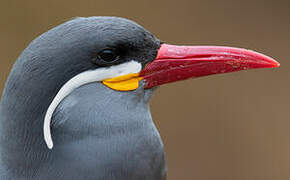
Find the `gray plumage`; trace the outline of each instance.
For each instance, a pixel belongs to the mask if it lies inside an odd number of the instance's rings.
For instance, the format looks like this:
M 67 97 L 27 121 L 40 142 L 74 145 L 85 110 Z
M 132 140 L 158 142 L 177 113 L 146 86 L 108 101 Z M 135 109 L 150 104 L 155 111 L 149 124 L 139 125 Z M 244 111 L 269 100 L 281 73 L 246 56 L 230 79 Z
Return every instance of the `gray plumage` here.
M 68 180 L 77 180 L 81 179 L 92 180 L 165 180 L 166 172 L 163 147 L 159 134 L 152 121 L 148 103 L 154 90 L 144 90 L 142 82 L 140 88 L 134 91 L 122 92 L 112 90 L 99 83 L 91 83 L 77 89 L 62 101 L 54 113 L 52 121 L 52 135 L 54 139 L 55 147 L 49 151 L 43 139 L 42 127 L 46 110 L 62 85 L 77 74 L 89 70 L 109 66 L 101 62 L 92 63 L 92 58 L 95 62 L 96 54 L 101 48 L 114 47 L 121 51 L 120 61 L 114 63 L 118 64 L 133 60 L 140 62 L 144 65 L 155 58 L 161 42 L 140 26 L 133 22 L 125 19 L 112 17 L 92 17 L 90 18 L 78 18 L 63 24 L 45 33 L 33 41 L 24 51 L 15 63 L 7 81 L 3 93 L 0 106 L 0 180 L 49 180 L 53 179 Z

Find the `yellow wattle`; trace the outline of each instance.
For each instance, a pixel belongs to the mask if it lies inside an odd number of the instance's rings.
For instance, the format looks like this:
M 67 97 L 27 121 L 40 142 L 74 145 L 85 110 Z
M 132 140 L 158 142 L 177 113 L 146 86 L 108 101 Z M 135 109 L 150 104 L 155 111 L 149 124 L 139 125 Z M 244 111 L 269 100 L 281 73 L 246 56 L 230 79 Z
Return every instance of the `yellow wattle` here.
M 115 77 L 116 78 L 106 79 L 101 82 L 108 87 L 115 90 L 122 91 L 129 91 L 137 89 L 139 86 L 139 81 L 143 79 L 142 77 L 139 77 L 139 73 L 135 74 L 133 73 L 131 73 L 126 75 Z

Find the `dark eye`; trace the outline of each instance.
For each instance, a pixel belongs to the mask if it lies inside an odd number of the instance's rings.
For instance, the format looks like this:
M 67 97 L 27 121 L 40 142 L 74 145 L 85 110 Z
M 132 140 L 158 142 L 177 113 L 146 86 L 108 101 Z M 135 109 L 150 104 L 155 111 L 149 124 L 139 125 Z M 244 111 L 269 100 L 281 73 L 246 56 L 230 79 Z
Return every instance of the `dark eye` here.
M 118 60 L 119 57 L 118 56 L 114 50 L 112 49 L 105 49 L 98 54 L 99 59 L 104 60 L 102 61 L 110 63 L 115 61 Z

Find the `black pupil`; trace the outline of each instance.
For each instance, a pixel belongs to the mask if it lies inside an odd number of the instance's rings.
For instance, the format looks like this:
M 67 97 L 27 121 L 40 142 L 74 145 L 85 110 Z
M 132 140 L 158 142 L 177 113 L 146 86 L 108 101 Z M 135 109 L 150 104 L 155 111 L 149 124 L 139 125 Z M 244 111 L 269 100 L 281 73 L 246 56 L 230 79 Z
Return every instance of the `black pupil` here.
M 101 59 L 107 62 L 111 62 L 117 59 L 115 58 L 117 57 L 114 51 L 110 49 L 106 49 L 102 51 L 99 55 Z

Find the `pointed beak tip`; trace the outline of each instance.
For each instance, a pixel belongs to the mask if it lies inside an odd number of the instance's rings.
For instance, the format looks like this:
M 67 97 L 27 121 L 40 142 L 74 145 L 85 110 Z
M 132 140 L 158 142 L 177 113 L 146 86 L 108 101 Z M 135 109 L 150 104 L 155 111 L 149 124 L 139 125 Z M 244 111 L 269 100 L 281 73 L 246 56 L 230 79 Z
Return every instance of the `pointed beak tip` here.
M 252 64 L 253 68 L 275 68 L 280 67 L 280 63 L 278 62 L 273 58 L 264 54 L 257 52 L 252 50 L 244 49 L 245 50 L 241 52 L 244 53 L 249 60 L 250 64 Z M 233 48 L 237 50 L 239 48 Z M 241 49 L 243 49 L 242 47 Z
M 273 63 L 274 68 L 276 68 L 280 67 L 280 63 L 276 61 Z
M 280 67 L 280 63 L 272 58 L 268 57 L 267 56 L 267 60 L 268 64 L 267 62 L 268 66 L 266 67 L 271 68 L 276 68 Z
M 273 58 L 258 52 L 250 50 L 246 50 L 242 53 L 245 53 L 249 59 L 250 65 L 251 63 L 252 68 L 275 68 L 280 67 L 280 63 L 278 62 Z

